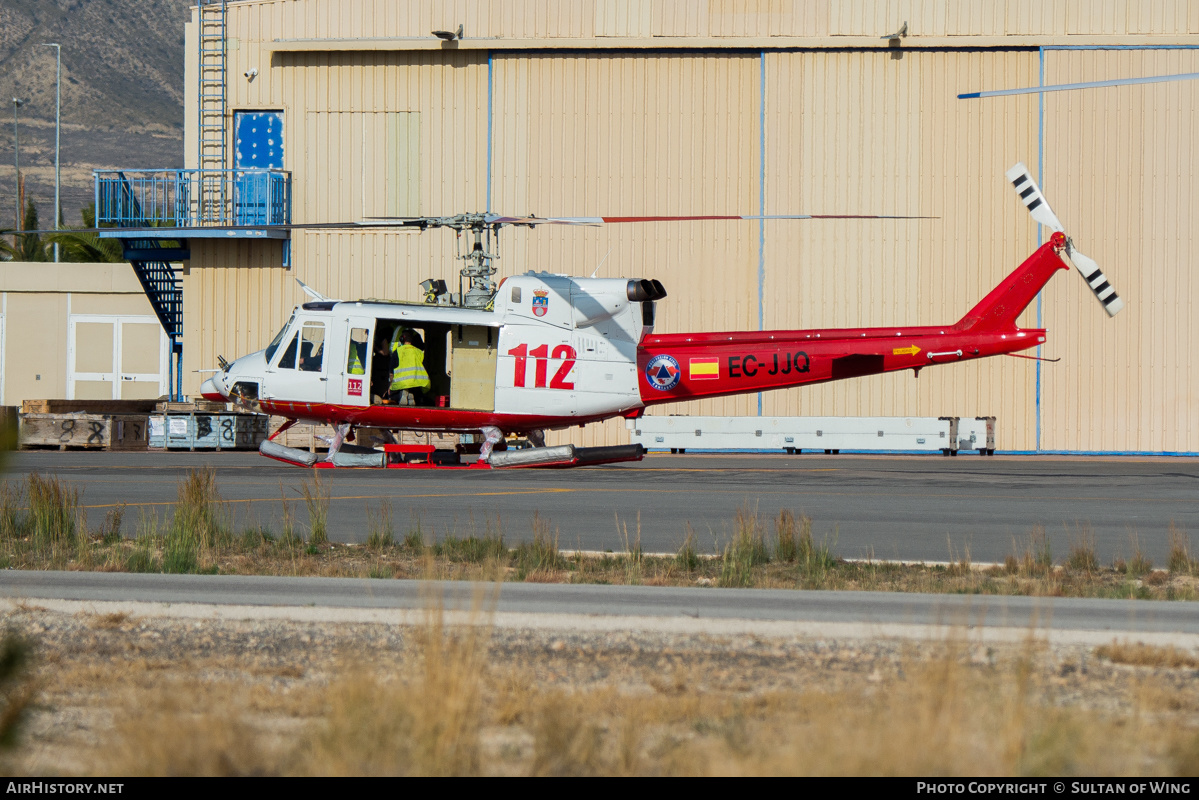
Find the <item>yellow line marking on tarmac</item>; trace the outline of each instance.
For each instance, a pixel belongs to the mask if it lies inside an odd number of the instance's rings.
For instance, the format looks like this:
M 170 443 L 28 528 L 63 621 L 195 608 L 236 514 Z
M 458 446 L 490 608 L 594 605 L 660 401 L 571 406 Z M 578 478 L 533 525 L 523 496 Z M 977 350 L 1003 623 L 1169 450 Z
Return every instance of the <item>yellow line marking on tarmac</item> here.
M 330 501 L 346 500 L 405 499 L 416 499 L 462 497 L 483 497 L 503 495 L 522 495 L 568 493 L 577 490 L 566 488 L 548 488 L 542 489 L 518 491 L 463 493 L 437 493 L 406 495 L 362 495 L 330 496 Z M 80 507 L 87 509 L 116 508 L 122 505 L 133 506 L 168 506 L 178 504 L 172 501 L 152 501 L 137 503 L 117 503 L 86 505 Z M 249 498 L 221 500 L 222 503 L 241 504 L 257 502 L 280 502 L 283 498 L 277 496 L 261 498 Z M 287 502 L 294 502 L 290 497 Z
M 890 497 L 911 498 L 912 494 L 904 492 L 852 492 L 722 489 L 708 487 L 692 490 L 676 488 L 578 487 L 548 487 L 535 489 L 480 492 L 458 492 L 403 494 L 378 494 L 331 496 L 329 501 L 403 500 L 450 498 L 472 498 L 580 493 L 603 493 L 676 494 L 688 492 L 731 494 L 758 497 L 766 496 L 823 497 Z M 921 493 L 920 498 L 972 499 L 987 500 L 1030 500 L 1026 495 L 981 495 L 954 493 Z M 1046 502 L 1052 501 L 1139 502 L 1145 498 L 1044 496 L 1034 499 Z M 85 509 L 115 508 L 121 506 L 168 506 L 178 504 L 171 501 L 150 501 L 146 502 L 112 503 L 79 506 Z M 229 499 L 220 502 L 242 504 L 260 502 L 281 502 L 281 496 Z M 1152 502 L 1167 503 L 1194 503 L 1190 498 L 1156 498 Z M 294 498 L 288 498 L 288 502 L 295 502 Z

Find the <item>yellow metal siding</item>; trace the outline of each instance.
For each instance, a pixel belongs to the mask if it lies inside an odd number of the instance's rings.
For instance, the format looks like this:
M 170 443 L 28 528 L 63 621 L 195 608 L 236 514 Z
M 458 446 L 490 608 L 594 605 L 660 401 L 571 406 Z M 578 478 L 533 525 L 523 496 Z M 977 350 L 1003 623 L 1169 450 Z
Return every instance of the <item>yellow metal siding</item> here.
M 755 55 L 619 57 L 585 54 L 571 57 L 495 57 L 495 209 L 503 213 L 535 213 L 543 215 L 751 214 L 757 203 L 759 60 Z M 658 307 L 658 330 L 740 330 L 756 328 L 757 228 L 749 222 L 688 223 L 639 223 L 590 228 L 547 228 L 505 231 L 504 274 L 532 269 L 587 275 L 599 267 L 599 275 L 660 278 L 670 294 Z M 756 399 L 741 397 L 662 407 L 657 413 L 756 414 Z
M 1195 248 L 1194 220 L 1199 213 L 1199 148 L 1194 136 L 1199 85 L 1193 81 L 1139 86 L 1126 86 L 1046 95 L 1045 149 L 1046 153 L 1045 192 L 1081 250 L 1096 260 L 1129 305 L 1109 322 L 1077 275 L 1050 287 L 1045 296 L 1045 321 L 1058 332 L 1050 354 L 1063 356 L 1063 364 L 1046 366 L 1043 387 L 1043 446 L 1049 449 L 1199 451 L 1199 371 L 1192 356 L 1199 339 L 1199 282 L 1192 278 Z M 1047 54 L 1046 82 L 1056 83 L 1199 71 L 1199 53 L 1192 51 L 1052 51 Z
M 1037 53 L 984 51 L 971 53 L 920 52 L 893 59 L 887 53 L 811 52 L 767 55 L 766 213 L 927 215 L 936 219 L 881 221 L 850 220 L 770 221 L 764 226 L 764 327 L 768 329 L 952 324 L 1036 248 L 1035 231 L 1003 178 L 1004 169 L 1019 160 L 1036 164 L 1036 99 L 1028 97 L 969 103 L 954 98 L 961 87 L 1036 84 Z M 1026 449 L 1035 446 L 1033 362 L 993 358 L 983 362 L 894 375 L 870 377 L 763 395 L 763 414 L 772 415 L 999 416 L 1002 447 Z M 1029 312 L 1021 322 L 1032 326 L 1036 316 Z
M 1170 0 L 1034 2 L 702 0 L 518 0 L 430 3 L 425 0 L 264 0 L 230 5 L 230 109 L 282 108 L 296 222 L 352 221 L 386 207 L 385 213 L 451 214 L 466 211 L 576 215 L 757 213 L 763 176 L 766 213 L 889 213 L 933 216 L 929 221 L 767 221 L 760 260 L 758 222 L 647 224 L 503 231 L 501 276 L 527 270 L 659 278 L 671 294 L 659 307 L 658 331 L 757 329 L 760 261 L 764 328 L 952 323 L 1037 247 L 1037 231 L 1001 174 L 1018 159 L 1039 174 L 1036 96 L 958 101 L 957 92 L 1037 85 L 1037 50 L 970 49 L 971 37 L 1184 35 L 1199 33 L 1199 5 Z M 1199 339 L 1198 282 L 1188 278 L 1195 202 L 1194 83 L 1171 84 L 1046 95 L 1045 190 L 1082 249 L 1099 261 L 1130 306 L 1109 322 L 1076 275 L 1057 276 L 1044 294 L 1045 356 L 1064 359 L 1041 367 L 1042 448 L 1089 450 L 1199 450 L 1199 379 L 1187 349 Z M 456 273 L 452 233 L 295 231 L 291 271 L 281 268 L 281 246 L 194 239 L 185 285 L 186 391 L 198 391 L 197 369 L 264 346 L 302 297 L 293 277 L 335 296 L 415 299 L 419 280 Z M 1037 447 L 1037 365 L 1029 360 L 999 359 L 763 395 L 764 414 L 997 415 L 1001 449 Z M 440 51 L 266 52 L 276 38 L 419 37 L 463 23 L 467 37 L 586 39 L 597 37 L 811 37 L 882 36 L 906 22 L 911 36 L 961 36 L 961 50 L 766 52 L 764 88 L 756 51 L 494 51 L 491 194 L 488 198 L 488 52 L 446 46 Z M 1199 71 L 1190 52 L 1048 51 L 1047 83 Z M 755 414 L 756 396 L 656 408 L 654 413 Z M 587 445 L 626 440 L 618 420 L 558 436 Z M 390 155 L 403 147 L 420 180 L 403 182 Z M 1035 326 L 1035 306 L 1021 322 Z
M 897 31 L 907 21 L 910 37 L 1078 36 L 1087 35 L 1174 35 L 1199 33 L 1199 4 L 1185 0 L 911 0 L 572 0 L 459 0 L 432 3 L 427 0 L 262 0 L 229 5 L 230 17 L 238 22 L 229 35 L 252 40 L 430 37 L 433 30 L 455 30 L 462 23 L 465 37 L 518 39 L 692 37 L 744 38 L 790 36 L 813 37 L 880 37 Z

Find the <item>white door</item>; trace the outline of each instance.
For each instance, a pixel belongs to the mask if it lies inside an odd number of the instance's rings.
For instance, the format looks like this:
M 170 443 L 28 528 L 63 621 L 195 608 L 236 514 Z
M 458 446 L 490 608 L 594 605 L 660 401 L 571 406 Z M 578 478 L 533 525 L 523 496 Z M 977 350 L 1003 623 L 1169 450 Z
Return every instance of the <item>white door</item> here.
M 373 328 L 375 320 L 370 317 L 350 317 L 345 320 L 344 326 L 338 326 L 347 340 L 331 333 L 330 338 L 331 353 L 341 351 L 337 365 L 330 365 L 330 374 L 339 382 L 337 387 L 330 386 L 330 402 L 354 406 L 368 406 L 370 402 L 372 388 L 370 384 Z
M 69 321 L 67 388 L 68 399 L 155 399 L 167 393 L 169 340 L 155 316 L 71 315 Z

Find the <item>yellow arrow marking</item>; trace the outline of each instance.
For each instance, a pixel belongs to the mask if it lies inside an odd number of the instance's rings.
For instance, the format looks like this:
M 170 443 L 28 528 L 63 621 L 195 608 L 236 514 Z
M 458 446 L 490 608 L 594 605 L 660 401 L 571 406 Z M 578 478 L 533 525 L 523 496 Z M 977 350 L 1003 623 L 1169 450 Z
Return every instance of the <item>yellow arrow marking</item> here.
M 897 348 L 893 349 L 893 355 L 914 355 L 919 353 L 921 349 L 915 345 L 904 348 Z

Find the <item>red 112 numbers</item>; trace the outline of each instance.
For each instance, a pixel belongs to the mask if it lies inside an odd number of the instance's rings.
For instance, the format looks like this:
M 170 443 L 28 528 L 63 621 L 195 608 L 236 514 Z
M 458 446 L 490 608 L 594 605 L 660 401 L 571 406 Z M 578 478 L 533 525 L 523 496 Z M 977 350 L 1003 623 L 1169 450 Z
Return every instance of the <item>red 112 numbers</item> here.
M 522 344 L 510 350 L 506 353 L 515 357 L 514 387 L 519 388 L 526 388 L 527 358 L 532 357 L 535 363 L 534 388 L 546 388 L 546 382 L 549 357 L 564 360 L 549 382 L 548 388 L 574 390 L 574 383 L 566 380 L 575 363 L 577 354 L 571 346 L 563 344 L 555 346 L 551 355 L 547 343 L 529 350 L 527 344 Z

